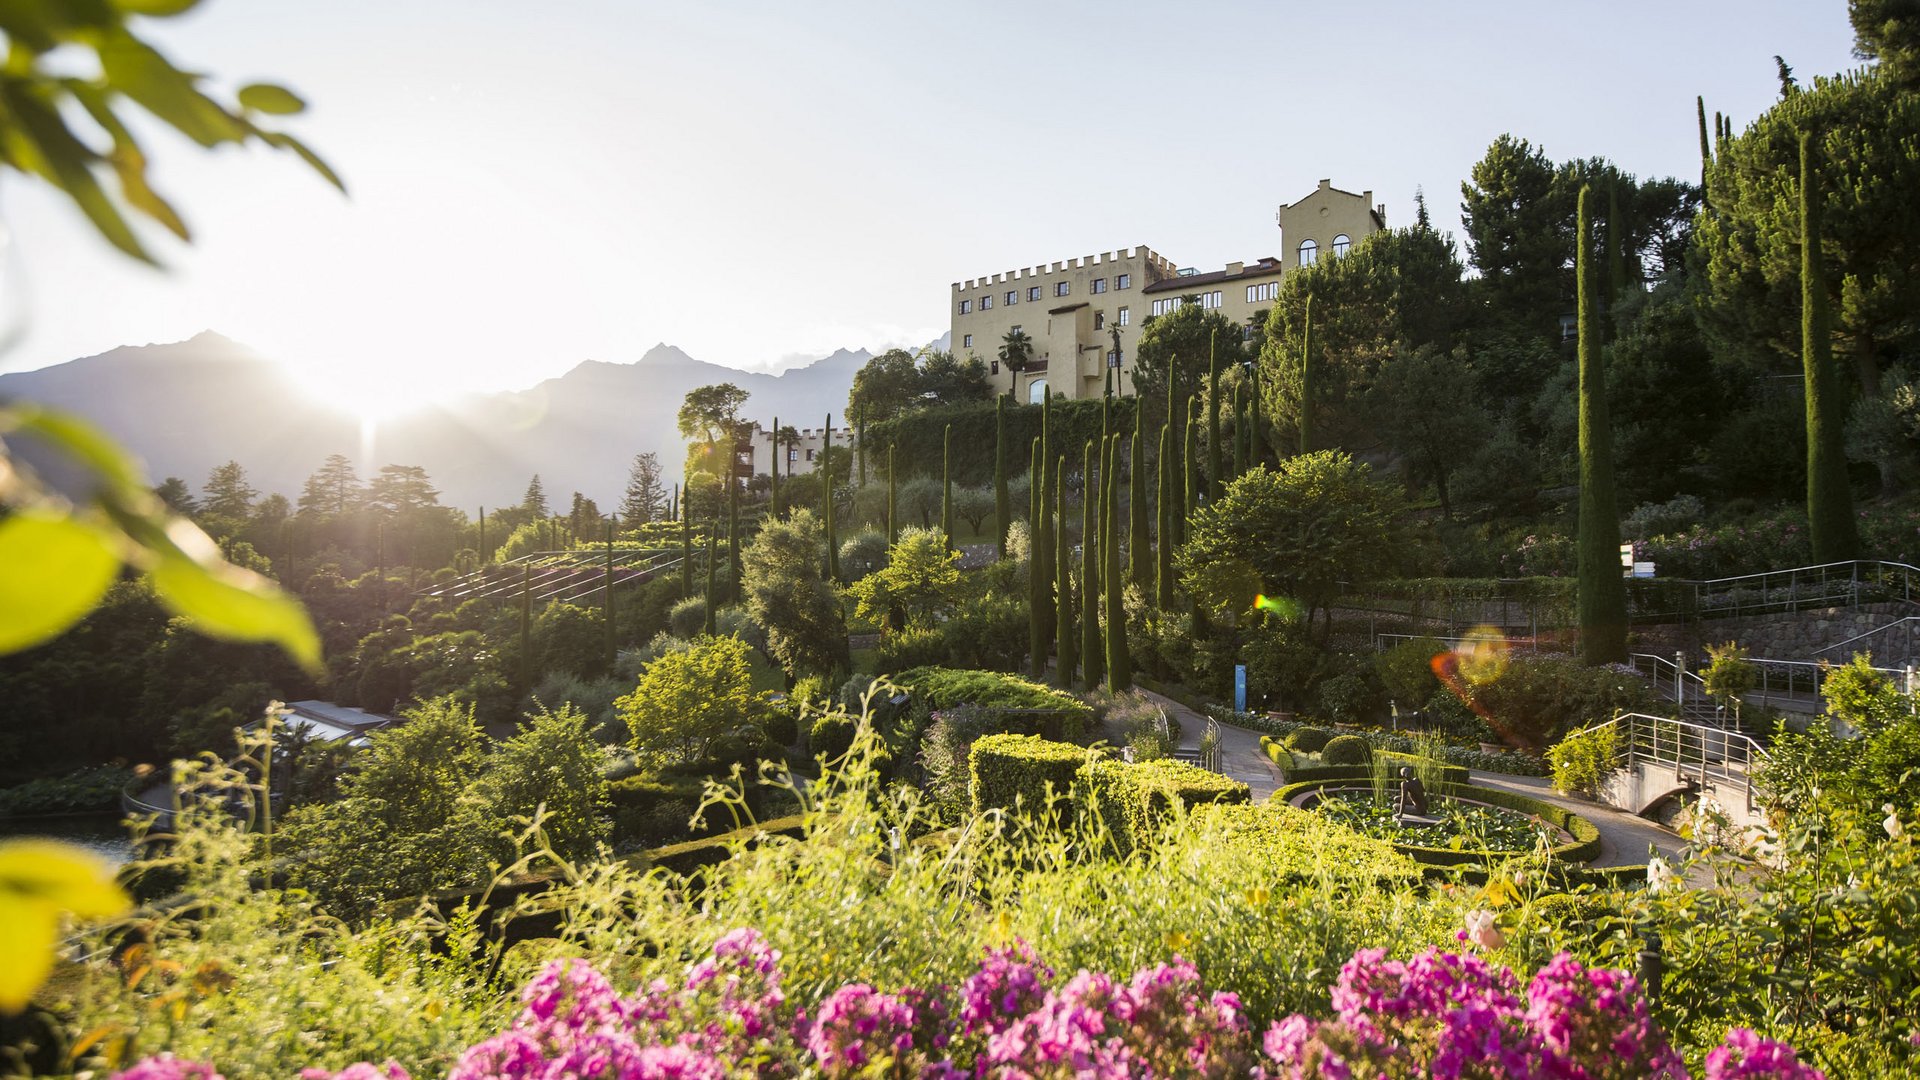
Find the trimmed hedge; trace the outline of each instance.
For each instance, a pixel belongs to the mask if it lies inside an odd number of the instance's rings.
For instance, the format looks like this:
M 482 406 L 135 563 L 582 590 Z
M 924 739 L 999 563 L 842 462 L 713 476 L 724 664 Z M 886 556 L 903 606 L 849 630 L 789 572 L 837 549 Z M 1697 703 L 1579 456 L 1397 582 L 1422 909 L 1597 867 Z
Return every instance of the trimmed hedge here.
M 1095 814 L 1104 823 L 1116 854 L 1123 858 L 1154 843 L 1176 801 L 1188 807 L 1208 803 L 1249 803 L 1251 791 L 1246 784 L 1180 761 L 1168 759 L 1132 764 L 1117 759 L 1097 758 L 1087 761 L 1073 790 L 1075 812 L 1079 814 Z
M 647 867 L 664 869 L 682 875 L 687 875 L 703 867 L 719 863 L 730 857 L 735 845 L 756 846 L 763 837 L 778 836 L 800 838 L 804 836 L 805 815 L 793 815 L 756 824 L 711 837 L 652 849 L 644 852 Z
M 1261 747 L 1268 757 L 1283 770 L 1288 783 L 1302 783 L 1314 780 L 1339 780 L 1372 779 L 1372 766 L 1294 766 L 1292 755 L 1281 742 L 1268 736 L 1261 736 Z M 1388 765 L 1390 778 L 1397 783 L 1399 767 L 1413 767 L 1417 772 L 1430 760 L 1414 755 L 1375 750 L 1375 757 Z M 1465 784 L 1470 783 L 1470 771 L 1464 767 L 1433 762 L 1439 771 L 1439 780 L 1446 783 Z
M 1356 735 L 1340 735 L 1329 741 L 1321 752 L 1322 762 L 1329 766 L 1367 766 L 1371 762 L 1373 749 L 1370 743 L 1363 737 Z
M 986 671 L 925 667 L 903 672 L 892 680 L 935 712 L 967 705 L 1008 712 L 1005 727 L 1061 741 L 1080 739 L 1091 726 L 1094 715 L 1093 708 L 1073 696 L 1014 675 Z
M 1064 818 L 1071 813 L 1076 776 L 1087 761 L 1087 750 L 1077 745 L 1047 740 L 1031 734 L 990 734 L 975 740 L 969 753 L 972 805 L 975 813 L 992 808 L 1012 812 L 1017 805 L 1029 814 L 1044 813 L 1047 808 L 1042 803 L 1051 784 L 1052 801 Z
M 1447 745 L 1442 748 L 1442 758 L 1449 763 L 1478 771 L 1525 776 L 1549 776 L 1552 769 L 1541 756 L 1515 751 L 1486 752 L 1470 747 Z M 1207 706 L 1203 711 L 1220 722 L 1266 734 L 1282 740 L 1309 730 L 1324 731 L 1314 726 L 1296 721 L 1275 719 L 1258 713 L 1236 713 L 1220 706 Z M 1412 738 L 1402 733 L 1376 730 L 1355 733 L 1366 739 L 1377 749 L 1414 754 L 1419 748 Z
M 698 829 L 689 828 L 688 821 L 702 801 L 705 782 L 696 780 L 665 780 L 652 776 L 641 775 L 624 778 L 608 784 L 608 796 L 613 824 L 613 842 L 635 842 L 653 844 L 711 833 L 710 824 Z
M 1574 839 L 1551 848 L 1550 855 L 1557 860 L 1575 863 L 1589 862 L 1601 854 L 1602 844 L 1598 828 L 1584 817 L 1550 803 L 1498 789 L 1466 785 L 1442 783 L 1430 786 L 1428 794 L 1440 797 L 1465 799 L 1536 816 L 1567 831 Z M 1444 866 L 1486 862 L 1507 857 L 1505 853 L 1491 853 L 1484 851 L 1461 851 L 1393 844 L 1396 849 L 1427 865 Z M 1301 795 L 1341 781 L 1337 780 L 1313 780 L 1288 784 L 1271 795 L 1271 801 L 1286 804 Z
M 856 729 L 855 722 L 844 713 L 828 712 L 820 715 L 814 722 L 809 733 L 808 748 L 810 756 L 817 758 L 824 757 L 830 761 L 840 759 L 850 750 Z
M 1311 726 L 1298 728 L 1289 735 L 1285 736 L 1287 747 L 1306 753 L 1321 754 L 1334 738 L 1334 734 L 1326 729 Z

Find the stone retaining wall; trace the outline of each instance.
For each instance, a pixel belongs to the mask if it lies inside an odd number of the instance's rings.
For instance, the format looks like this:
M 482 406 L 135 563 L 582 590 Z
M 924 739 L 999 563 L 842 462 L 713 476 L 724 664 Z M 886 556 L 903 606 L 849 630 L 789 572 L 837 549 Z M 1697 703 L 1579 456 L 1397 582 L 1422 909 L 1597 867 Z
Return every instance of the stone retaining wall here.
M 1737 641 L 1754 657 L 1789 660 L 1846 660 L 1855 649 L 1821 651 L 1915 613 L 1914 606 L 1902 603 L 1877 603 L 1854 607 L 1818 609 L 1702 621 L 1697 625 L 1663 624 L 1634 627 L 1632 650 L 1669 656 L 1676 650 L 1685 651 L 1690 666 L 1699 667 L 1706 645 Z M 1858 649 L 1871 652 L 1876 666 L 1899 667 L 1920 661 L 1920 623 L 1910 623 L 1858 642 Z

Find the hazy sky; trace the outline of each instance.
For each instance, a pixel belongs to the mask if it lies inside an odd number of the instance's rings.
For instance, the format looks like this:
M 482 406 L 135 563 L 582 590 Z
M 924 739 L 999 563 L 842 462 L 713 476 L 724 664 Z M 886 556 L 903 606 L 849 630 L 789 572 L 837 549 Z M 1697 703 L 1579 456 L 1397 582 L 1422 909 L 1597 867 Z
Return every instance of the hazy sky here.
M 802 3 L 351 0 L 211 0 L 189 17 L 148 25 L 175 63 L 235 84 L 267 77 L 297 89 L 313 106 L 288 126 L 337 166 L 350 188 L 344 199 L 291 157 L 263 149 L 206 154 L 177 138 L 151 137 L 155 179 L 196 229 L 193 247 L 158 241 L 167 272 L 138 268 L 95 239 L 66 204 L 10 173 L 0 187 L 0 214 L 15 239 L 1 283 L 29 286 L 24 336 L 0 357 L 0 371 L 36 368 L 126 344 L 178 340 L 212 327 L 283 359 L 331 390 L 401 403 L 421 394 L 525 387 L 588 358 L 629 362 L 661 340 L 715 363 L 764 367 L 784 355 L 927 341 L 946 329 L 951 281 L 1142 243 L 1202 270 L 1280 252 L 1273 211 L 1325 179 L 1387 203 L 1390 224 L 1410 223 L 1415 186 L 1423 186 L 1437 226 L 1458 231 L 1459 184 L 1494 136 L 1513 131 L 1558 159 L 1604 154 L 1638 175 L 1698 175 L 1694 94 L 1743 123 L 1776 97 L 1775 52 L 1805 77 L 1853 66 L 1844 0 L 1450 3 Z

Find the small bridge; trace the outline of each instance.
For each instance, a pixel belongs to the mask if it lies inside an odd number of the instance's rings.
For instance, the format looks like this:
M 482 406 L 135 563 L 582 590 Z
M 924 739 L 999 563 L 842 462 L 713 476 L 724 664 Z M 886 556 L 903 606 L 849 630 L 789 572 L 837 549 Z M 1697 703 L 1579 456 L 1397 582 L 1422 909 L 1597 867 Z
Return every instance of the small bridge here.
M 647 581 L 660 574 L 680 569 L 682 552 L 673 548 L 616 546 L 610 549 L 581 549 L 535 552 L 419 590 L 416 595 L 445 598 L 452 607 L 473 599 L 519 600 L 524 596 L 535 602 L 572 602 L 593 598 L 611 584 L 615 587 Z
M 1766 752 L 1751 737 L 1734 730 L 1696 722 L 1626 712 L 1593 730 L 1615 729 L 1619 736 L 1613 771 L 1603 780 L 1601 795 L 1606 802 L 1646 817 L 1678 798 L 1713 804 L 1733 828 L 1751 833 L 1765 824 L 1752 772 L 1766 760 Z

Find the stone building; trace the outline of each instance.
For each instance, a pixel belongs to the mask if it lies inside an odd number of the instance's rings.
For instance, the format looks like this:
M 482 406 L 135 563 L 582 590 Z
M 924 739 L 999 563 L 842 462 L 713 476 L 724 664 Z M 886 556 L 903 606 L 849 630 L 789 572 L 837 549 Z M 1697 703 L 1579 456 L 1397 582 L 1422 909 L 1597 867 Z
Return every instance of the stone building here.
M 1190 303 L 1200 303 L 1251 329 L 1273 304 L 1284 272 L 1346 251 L 1363 237 L 1385 228 L 1385 207 L 1372 205 L 1372 191 L 1357 195 L 1331 187 L 1324 179 L 1313 193 L 1277 210 L 1283 255 L 1233 263 L 1210 273 L 1180 268 L 1165 256 L 1143 245 L 956 282 L 951 287 L 951 341 L 955 355 L 977 357 L 987 364 L 990 382 L 997 393 L 1011 393 L 1020 401 L 1038 402 L 1044 394 L 1076 399 L 1102 396 L 1111 369 L 1120 392 L 1130 387 L 1135 344 L 1146 321 Z M 1028 360 L 1017 370 L 999 358 L 1008 334 L 1019 329 L 1030 344 Z

